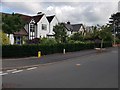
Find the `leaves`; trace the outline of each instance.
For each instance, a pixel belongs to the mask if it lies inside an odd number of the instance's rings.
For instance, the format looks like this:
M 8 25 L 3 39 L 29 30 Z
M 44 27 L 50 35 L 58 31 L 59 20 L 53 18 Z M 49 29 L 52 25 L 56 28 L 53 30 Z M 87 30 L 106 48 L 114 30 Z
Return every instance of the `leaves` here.
M 59 23 L 58 25 L 54 26 L 53 30 L 55 33 L 55 38 L 57 42 L 61 43 L 65 43 L 66 41 L 67 33 L 63 23 Z
M 3 15 L 2 18 L 2 26 L 3 32 L 10 34 L 20 30 L 20 29 L 24 27 L 25 23 L 24 22 L 21 18 L 20 15 L 14 14 L 14 13 L 11 15 Z
M 1 31 L 0 32 L 0 40 L 2 44 L 2 45 L 6 45 L 9 44 L 9 39 L 6 34 Z

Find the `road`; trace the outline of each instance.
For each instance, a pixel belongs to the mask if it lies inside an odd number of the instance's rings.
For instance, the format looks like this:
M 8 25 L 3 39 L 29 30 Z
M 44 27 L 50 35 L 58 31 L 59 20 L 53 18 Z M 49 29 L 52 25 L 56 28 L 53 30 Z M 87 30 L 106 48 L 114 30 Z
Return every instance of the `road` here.
M 117 48 L 113 48 L 111 51 L 97 54 L 80 57 L 78 56 L 73 58 L 69 58 L 69 60 L 65 60 L 60 62 L 58 62 L 51 64 L 47 64 L 43 66 L 34 67 L 30 69 L 15 71 L 8 72 L 2 77 L 3 85 L 4 87 L 13 88 L 118 88 L 118 50 Z

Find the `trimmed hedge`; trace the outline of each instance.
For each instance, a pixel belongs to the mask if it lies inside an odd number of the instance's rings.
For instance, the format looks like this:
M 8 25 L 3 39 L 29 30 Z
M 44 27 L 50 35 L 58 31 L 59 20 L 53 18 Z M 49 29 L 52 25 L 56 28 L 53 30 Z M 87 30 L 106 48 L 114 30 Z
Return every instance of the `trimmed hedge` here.
M 3 58 L 22 57 L 37 56 L 38 51 L 41 51 L 42 55 L 44 55 L 56 53 L 62 53 L 64 48 L 66 49 L 66 52 L 70 52 L 83 50 L 88 49 L 92 49 L 96 46 L 95 45 L 94 43 L 74 43 L 72 44 L 62 44 L 46 45 L 3 45 L 2 48 L 2 56 Z M 106 45 L 109 46 L 111 45 Z

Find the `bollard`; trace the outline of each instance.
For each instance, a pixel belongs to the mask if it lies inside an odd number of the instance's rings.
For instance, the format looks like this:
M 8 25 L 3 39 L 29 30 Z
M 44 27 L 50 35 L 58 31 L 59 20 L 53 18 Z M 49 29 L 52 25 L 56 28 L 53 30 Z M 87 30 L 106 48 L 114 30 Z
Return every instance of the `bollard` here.
M 65 54 L 65 49 L 63 49 L 63 54 Z
M 38 58 L 42 57 L 41 56 L 41 52 L 39 50 L 38 52 Z

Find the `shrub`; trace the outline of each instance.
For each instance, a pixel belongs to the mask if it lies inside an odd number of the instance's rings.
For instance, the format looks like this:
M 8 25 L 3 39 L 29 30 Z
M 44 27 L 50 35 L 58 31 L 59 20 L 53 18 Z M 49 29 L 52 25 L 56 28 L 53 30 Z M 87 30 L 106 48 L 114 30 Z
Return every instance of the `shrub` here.
M 6 34 L 1 31 L 0 32 L 0 41 L 2 45 L 5 45 L 10 44 L 9 38 L 8 38 Z
M 44 55 L 56 53 L 62 53 L 64 48 L 65 48 L 67 52 L 79 51 L 82 50 L 89 49 L 93 49 L 94 47 L 94 43 L 88 42 L 84 43 L 74 43 L 58 44 L 45 44 L 47 45 L 43 44 L 45 45 L 42 44 L 38 45 L 40 44 L 36 45 L 37 44 L 31 45 L 3 45 L 2 48 L 2 57 L 6 58 L 11 57 L 24 57 L 33 56 L 37 56 L 38 51 L 41 51 L 42 55 Z M 108 45 L 106 44 L 105 44 L 106 46 Z
M 42 38 L 40 42 L 40 44 L 47 45 L 52 45 L 57 44 L 56 40 L 52 38 Z

